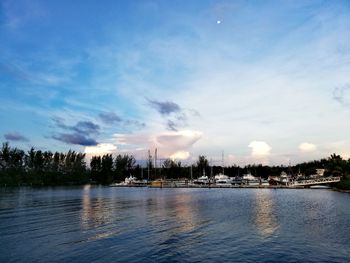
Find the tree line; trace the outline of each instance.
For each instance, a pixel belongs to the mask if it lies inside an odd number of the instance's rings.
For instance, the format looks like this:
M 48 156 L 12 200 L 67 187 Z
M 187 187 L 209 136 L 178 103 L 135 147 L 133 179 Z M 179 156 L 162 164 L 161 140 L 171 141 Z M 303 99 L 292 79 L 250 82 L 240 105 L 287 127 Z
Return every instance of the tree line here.
M 291 166 L 270 166 L 259 164 L 247 165 L 243 167 L 234 165 L 225 167 L 219 166 L 210 166 L 208 160 L 204 155 L 200 155 L 197 161 L 192 165 L 184 165 L 179 161 L 169 159 L 163 160 L 160 164 L 156 166 L 150 155 L 143 165 L 137 164 L 133 155 L 124 154 L 120 154 L 114 157 L 112 154 L 105 154 L 101 156 L 93 156 L 90 161 L 89 165 L 86 164 L 85 154 L 70 150 L 65 153 L 37 150 L 33 148 L 26 152 L 20 149 L 12 147 L 7 143 L 3 143 L 0 152 L 0 186 L 32 185 L 36 186 L 45 185 L 67 185 L 91 183 L 102 184 L 108 184 L 122 181 L 127 177 L 131 175 L 139 179 L 147 179 L 152 180 L 160 178 L 173 179 L 184 178 L 193 179 L 205 174 L 210 177 L 222 172 L 231 177 L 243 176 L 243 174 L 250 173 L 255 176 L 266 178 L 271 175 L 278 175 L 283 171 L 292 174 L 302 173 L 306 176 L 314 174 L 317 169 L 322 168 L 326 170 L 325 175 L 341 176 L 345 178 L 350 175 L 350 160 L 343 159 L 340 155 L 332 154 L 330 157 L 303 163 Z
M 83 184 L 88 182 L 88 175 L 85 160 L 85 154 L 75 152 L 70 150 L 66 153 L 36 150 L 33 148 L 26 152 L 17 148 L 10 147 L 8 143 L 3 143 L 0 153 L 0 185 L 55 185 L 78 184 Z

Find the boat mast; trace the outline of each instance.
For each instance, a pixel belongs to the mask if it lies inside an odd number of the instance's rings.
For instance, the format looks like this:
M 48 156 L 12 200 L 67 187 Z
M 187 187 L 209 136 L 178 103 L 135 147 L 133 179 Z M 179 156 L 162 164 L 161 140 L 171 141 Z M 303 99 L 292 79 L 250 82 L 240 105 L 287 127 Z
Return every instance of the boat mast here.
M 157 164 L 157 148 L 155 148 L 155 155 L 154 159 L 155 173 L 155 180 L 156 178 Z
M 148 159 L 147 163 L 148 169 L 148 182 L 150 179 L 150 171 L 151 159 L 150 150 L 148 150 Z
M 190 174 L 191 182 L 193 180 L 192 169 L 192 165 L 191 163 L 190 170 Z
M 222 172 L 224 176 L 224 151 L 222 151 Z

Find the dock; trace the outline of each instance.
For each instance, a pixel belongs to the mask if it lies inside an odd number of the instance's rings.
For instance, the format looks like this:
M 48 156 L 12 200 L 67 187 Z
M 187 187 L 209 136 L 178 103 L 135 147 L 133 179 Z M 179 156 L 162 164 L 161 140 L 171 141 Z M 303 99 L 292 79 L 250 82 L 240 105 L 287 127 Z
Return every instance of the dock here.
M 326 185 L 339 182 L 341 178 L 339 177 L 322 177 L 324 178 L 311 179 L 295 181 L 292 181 L 285 184 L 270 185 L 268 184 L 217 184 L 213 183 L 203 184 L 195 184 L 189 180 L 157 180 L 149 182 L 141 181 L 136 181 L 128 183 L 113 184 L 109 186 L 116 187 L 138 187 L 161 188 L 238 188 L 247 188 L 270 189 L 301 189 L 313 187 L 315 186 Z

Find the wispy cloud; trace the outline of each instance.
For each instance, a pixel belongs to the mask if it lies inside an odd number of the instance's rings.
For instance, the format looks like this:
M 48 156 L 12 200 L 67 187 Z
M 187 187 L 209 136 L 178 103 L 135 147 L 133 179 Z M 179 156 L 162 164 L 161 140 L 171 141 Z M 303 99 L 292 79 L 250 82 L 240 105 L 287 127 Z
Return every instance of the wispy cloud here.
M 157 110 L 161 115 L 169 115 L 173 113 L 177 113 L 181 111 L 181 109 L 179 105 L 174 102 L 168 101 L 160 102 L 162 101 L 152 100 L 148 100 L 151 106 Z
M 350 85 L 348 84 L 347 84 L 340 87 L 336 87 L 333 91 L 333 99 L 335 100 L 343 106 L 350 106 Z
M 122 120 L 122 118 L 115 113 L 113 112 L 103 112 L 99 114 L 100 119 L 105 123 L 108 124 L 120 123 Z
M 142 129 L 146 127 L 147 126 L 146 123 L 136 120 L 127 119 L 129 120 L 125 120 L 124 123 L 127 126 L 131 126 L 136 128 L 137 129 Z
M 74 125 L 66 125 L 62 119 L 60 118 L 53 118 L 53 120 L 55 123 L 57 127 L 67 130 L 71 130 L 77 132 L 77 133 L 94 134 L 98 134 L 100 129 L 99 125 L 96 124 L 90 121 L 79 121 Z
M 176 103 L 171 101 L 163 101 L 151 100 L 147 99 L 152 108 L 156 109 L 161 116 L 166 120 L 165 126 L 167 130 L 172 131 L 177 131 L 181 128 L 188 126 L 188 122 L 189 116 L 192 117 L 197 117 L 199 116 L 199 112 L 193 109 L 185 109 L 181 107 Z
M 22 61 L 17 63 L 6 61 L 8 62 L 0 62 L 0 76 L 8 78 L 14 81 L 19 83 L 28 85 L 53 86 L 57 86 L 64 83 L 67 83 L 70 78 L 69 73 L 65 73 L 66 70 L 60 69 L 47 69 L 47 67 L 40 70 L 36 69 L 31 69 L 27 62 Z M 52 63 L 51 65 L 47 65 L 48 67 L 52 67 Z M 34 60 L 34 58 L 31 59 Z
M 69 144 L 85 146 L 94 146 L 98 144 L 98 142 L 94 139 L 93 139 L 81 134 L 73 133 L 67 134 L 69 133 L 58 133 L 60 134 L 52 135 L 52 137 L 53 139 Z
M 0 75 L 10 77 L 16 80 L 25 81 L 27 81 L 31 79 L 31 77 L 22 69 L 18 66 L 13 64 L 14 63 L 1 63 L 0 61 Z
M 167 129 L 171 131 L 177 131 L 177 125 L 174 121 L 170 120 L 168 120 L 167 123 Z
M 143 122 L 136 120 L 126 118 L 126 119 L 123 118 L 113 112 L 102 112 L 101 114 L 100 112 L 98 116 L 100 120 L 101 119 L 104 124 L 109 125 L 113 125 L 117 124 L 121 127 L 126 128 L 132 128 L 141 129 L 147 126 L 146 125 L 144 122 Z
M 90 136 L 95 136 L 99 134 L 100 126 L 90 121 L 79 121 L 74 125 L 66 125 L 62 119 L 58 118 L 52 118 L 57 128 L 60 128 L 67 131 L 72 131 L 71 133 L 63 132 L 55 133 L 50 138 L 64 142 L 68 144 L 72 144 L 86 146 L 93 146 L 98 144 L 98 142 Z
M 5 139 L 11 141 L 15 141 L 28 142 L 29 140 L 28 138 L 21 134 L 17 132 L 12 132 L 10 133 L 6 133 L 4 136 Z
M 99 125 L 92 123 L 94 122 L 88 121 L 78 121 L 75 126 L 69 127 L 73 130 L 80 133 L 92 134 L 96 134 L 99 133 L 100 128 Z
M 16 1 L 4 0 L 1 4 L 4 14 L 5 19 L 4 22 L 5 26 L 10 30 L 15 30 L 19 28 L 32 21 L 38 21 L 46 17 L 47 13 L 43 5 L 42 5 L 37 1 L 28 1 L 24 0 L 20 1 Z

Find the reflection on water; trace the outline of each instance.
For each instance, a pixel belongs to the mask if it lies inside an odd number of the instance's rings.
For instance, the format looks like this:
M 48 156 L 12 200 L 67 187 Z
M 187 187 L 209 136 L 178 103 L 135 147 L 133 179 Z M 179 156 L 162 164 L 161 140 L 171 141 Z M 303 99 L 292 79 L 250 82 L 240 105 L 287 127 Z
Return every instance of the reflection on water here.
M 85 186 L 83 192 L 82 199 L 82 203 L 81 222 L 83 229 L 87 229 L 93 227 L 97 227 L 101 225 L 110 223 L 112 219 L 111 211 L 112 207 L 110 207 L 109 200 L 104 200 L 103 196 L 91 197 L 90 194 L 90 186 Z
M 159 196 L 154 196 L 153 198 L 149 198 L 145 201 L 146 207 L 146 214 L 149 224 L 152 225 L 162 231 L 163 228 L 169 230 L 169 226 L 172 226 L 168 233 L 171 235 L 175 235 L 190 231 L 194 229 L 196 225 L 195 220 L 195 207 L 192 206 L 192 197 L 190 193 L 184 192 L 180 194 L 174 195 L 172 199 L 169 199 L 163 196 L 163 190 L 159 190 Z
M 323 190 L 279 190 L 257 189 L 162 189 L 93 187 L 87 186 L 83 188 L 77 187 L 8 190 L 0 191 L 0 262 L 84 262 L 88 261 L 103 262 L 231 262 L 280 262 L 282 258 L 284 262 L 347 262 L 350 257 L 349 221 L 350 217 L 349 195 Z
M 91 185 L 87 185 L 83 187 L 82 196 L 82 209 L 80 219 L 81 225 L 83 230 L 98 229 L 95 233 L 87 238 L 89 240 L 97 240 L 107 238 L 115 234 L 116 234 L 116 230 L 112 228 L 113 229 L 109 228 L 105 229 L 103 228 L 97 229 L 101 226 L 111 224 L 113 219 L 112 209 L 110 201 L 106 200 L 102 196 L 98 196 L 94 198 L 91 195 Z
M 263 190 L 259 191 L 255 191 L 255 224 L 258 231 L 262 236 L 267 237 L 273 235 L 278 228 L 279 226 L 277 222 L 276 218 L 274 214 L 273 200 L 271 194 L 271 190 Z
M 179 225 L 178 230 L 180 232 L 185 232 L 193 230 L 196 227 L 194 215 L 194 210 L 195 208 L 191 206 L 192 200 L 191 195 L 187 193 L 185 193 L 181 195 L 177 195 L 175 199 L 175 208 L 174 206 L 175 214 L 175 219 L 178 225 Z
M 81 218 L 81 222 L 83 229 L 88 229 L 90 226 L 90 222 L 92 221 L 96 221 L 89 219 L 96 213 L 92 211 L 90 195 L 89 196 L 91 186 L 89 185 L 85 185 L 83 191 L 82 205 Z

